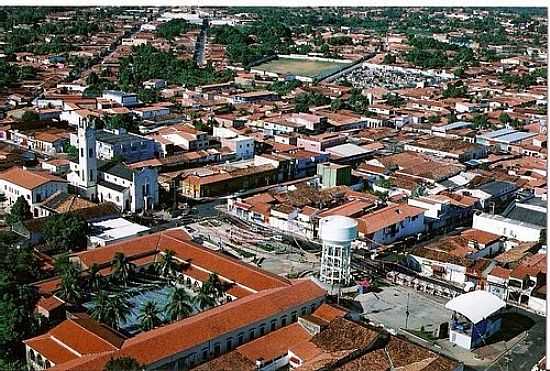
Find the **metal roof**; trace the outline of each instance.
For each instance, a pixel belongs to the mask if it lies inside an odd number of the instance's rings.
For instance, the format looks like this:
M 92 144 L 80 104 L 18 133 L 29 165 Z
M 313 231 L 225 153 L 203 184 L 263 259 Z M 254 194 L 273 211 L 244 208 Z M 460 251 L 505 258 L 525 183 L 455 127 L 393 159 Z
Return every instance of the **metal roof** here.
M 456 297 L 445 304 L 446 308 L 459 313 L 475 324 L 480 322 L 506 306 L 505 302 L 496 296 L 486 291 L 479 290 L 471 292 Z

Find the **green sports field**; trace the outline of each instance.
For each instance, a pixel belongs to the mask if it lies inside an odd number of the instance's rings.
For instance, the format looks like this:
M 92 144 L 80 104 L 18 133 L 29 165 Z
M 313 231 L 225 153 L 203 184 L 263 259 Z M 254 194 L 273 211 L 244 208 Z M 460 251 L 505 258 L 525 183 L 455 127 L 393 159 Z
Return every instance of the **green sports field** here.
M 343 63 L 309 60 L 304 60 L 285 58 L 279 58 L 261 64 L 252 68 L 256 69 L 284 75 L 285 74 L 290 74 L 313 78 L 338 70 L 349 64 Z

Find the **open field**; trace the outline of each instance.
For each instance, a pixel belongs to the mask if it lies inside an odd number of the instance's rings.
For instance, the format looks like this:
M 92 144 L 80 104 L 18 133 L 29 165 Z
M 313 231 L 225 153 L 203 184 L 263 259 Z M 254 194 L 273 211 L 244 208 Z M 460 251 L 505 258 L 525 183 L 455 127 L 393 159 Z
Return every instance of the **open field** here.
M 335 71 L 350 64 L 344 63 L 329 62 L 310 60 L 303 60 L 284 58 L 279 58 L 266 62 L 254 67 L 254 69 L 280 74 L 290 74 L 314 78 L 320 75 Z

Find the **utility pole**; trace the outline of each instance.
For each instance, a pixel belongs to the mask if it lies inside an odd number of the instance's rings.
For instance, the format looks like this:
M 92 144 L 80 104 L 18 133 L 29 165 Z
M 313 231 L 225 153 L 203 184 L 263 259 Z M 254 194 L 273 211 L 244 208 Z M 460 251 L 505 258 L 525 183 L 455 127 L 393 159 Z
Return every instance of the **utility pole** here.
M 409 305 L 410 293 L 407 293 L 407 305 L 405 315 L 406 313 L 406 318 L 405 329 L 408 329 L 408 321 L 410 312 L 409 311 Z

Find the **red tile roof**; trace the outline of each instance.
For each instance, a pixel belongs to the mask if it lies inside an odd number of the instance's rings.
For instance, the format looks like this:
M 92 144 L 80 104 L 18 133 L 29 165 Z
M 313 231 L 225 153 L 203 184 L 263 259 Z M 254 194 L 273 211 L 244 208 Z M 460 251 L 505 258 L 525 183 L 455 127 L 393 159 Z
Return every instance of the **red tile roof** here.
M 0 179 L 4 180 L 27 189 L 33 189 L 50 182 L 61 182 L 65 183 L 66 180 L 53 175 L 46 171 L 41 171 L 27 170 L 20 167 L 12 167 L 0 173 Z
M 296 345 L 311 338 L 311 336 L 299 323 L 294 323 L 290 325 L 279 329 L 238 348 L 237 351 L 247 358 L 254 362 L 259 359 L 263 359 L 266 362 L 287 354 L 289 347 Z
M 64 346 L 54 340 L 49 336 L 45 335 L 43 336 L 34 338 L 30 340 L 25 342 L 31 348 L 38 352 L 44 357 L 51 362 L 55 364 L 61 364 L 69 361 L 75 359 L 79 358 L 78 354 L 70 350 Z
M 358 219 L 358 227 L 359 231 L 366 235 L 374 233 L 382 229 L 400 222 L 408 218 L 423 214 L 424 209 L 403 204 L 389 206 L 366 215 Z
M 272 316 L 320 298 L 327 293 L 310 279 L 293 281 L 291 286 L 269 289 L 200 313 L 193 316 L 153 330 L 141 333 L 132 338 L 125 341 L 120 350 L 99 354 L 93 357 L 85 357 L 79 360 L 75 360 L 55 368 L 57 370 L 101 370 L 107 361 L 111 358 L 126 356 L 134 358 L 141 364 L 151 364 L 168 358 L 173 355 L 201 344 L 205 344 L 210 340 L 244 327 L 249 324 L 265 322 Z
M 472 228 L 464 231 L 460 235 L 470 241 L 474 241 L 481 244 L 485 245 L 490 244 L 499 240 L 501 236 L 488 232 Z

